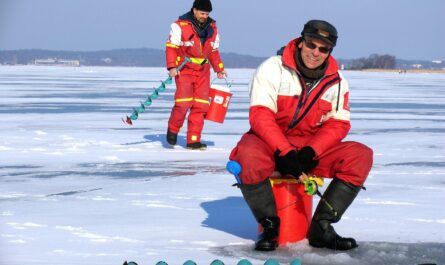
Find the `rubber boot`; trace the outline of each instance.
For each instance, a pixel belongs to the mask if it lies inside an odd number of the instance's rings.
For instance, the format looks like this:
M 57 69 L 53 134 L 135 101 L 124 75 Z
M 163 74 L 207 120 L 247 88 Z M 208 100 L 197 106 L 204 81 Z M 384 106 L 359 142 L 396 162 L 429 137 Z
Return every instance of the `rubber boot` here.
M 179 134 L 175 133 L 174 133 L 169 130 L 167 130 L 167 133 L 166 138 L 167 142 L 171 145 L 176 145 L 177 141 L 177 135 Z
M 207 145 L 200 142 L 196 142 L 194 143 L 188 143 L 186 147 L 187 149 L 194 150 L 206 150 L 207 146 Z
M 262 233 L 259 235 L 257 240 L 255 243 L 255 250 L 262 251 L 272 251 L 276 249 L 278 245 L 277 240 L 278 242 L 279 229 L 280 221 L 279 217 L 267 217 L 260 220 L 259 221 L 263 229 Z
M 275 199 L 273 193 L 269 179 L 266 180 L 258 184 L 243 184 L 239 185 L 242 193 L 256 220 L 263 227 L 263 232 L 258 237 L 258 239 L 255 244 L 255 250 L 264 251 L 271 251 L 276 249 L 278 245 L 277 240 L 278 240 L 280 220 L 277 214 Z
M 322 248 L 324 247 L 335 250 L 348 250 L 358 247 L 358 246 L 354 238 L 344 238 L 338 235 L 331 224 L 339 221 L 344 213 L 360 191 L 361 187 L 350 184 L 338 179 L 334 178 L 323 195 L 323 197 L 320 201 L 315 212 L 309 229 L 308 236 L 309 244 L 314 247 Z

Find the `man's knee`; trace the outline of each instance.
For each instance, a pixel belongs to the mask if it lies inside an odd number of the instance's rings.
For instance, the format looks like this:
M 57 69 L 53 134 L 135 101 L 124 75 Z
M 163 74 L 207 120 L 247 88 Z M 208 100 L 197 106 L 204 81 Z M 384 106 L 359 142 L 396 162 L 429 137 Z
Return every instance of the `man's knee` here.
M 230 159 L 238 162 L 241 166 L 241 172 L 240 177 L 244 184 L 257 184 L 261 182 L 270 177 L 274 170 L 275 163 L 272 155 L 267 148 L 263 144 L 265 143 L 256 141 L 255 136 L 247 134 L 242 137 L 242 138 L 230 155 Z
M 347 142 L 348 148 L 344 149 L 343 158 L 339 163 L 338 171 L 335 173 L 336 177 L 349 183 L 359 186 L 363 185 L 371 169 L 373 162 L 373 150 L 367 146 L 363 144 L 356 142 Z
M 365 145 L 360 143 L 356 143 L 357 145 L 357 153 L 362 164 L 367 165 L 369 168 L 370 169 L 372 165 L 373 161 L 373 150 L 369 147 Z
M 186 101 L 182 102 L 176 102 L 174 107 L 176 111 L 177 110 L 183 112 L 187 112 L 189 108 L 190 109 L 192 107 L 193 103 L 192 101 Z
M 354 142 L 350 141 L 352 142 L 345 142 L 345 143 L 348 147 L 344 149 L 345 151 L 343 154 L 343 156 L 350 159 L 355 161 L 356 162 L 361 162 L 363 163 L 372 165 L 373 157 L 373 151 L 371 148 L 364 144 L 358 142 Z
M 195 101 L 192 106 L 192 112 L 197 113 L 207 113 L 207 112 L 209 108 L 209 105 L 210 104 L 199 101 Z

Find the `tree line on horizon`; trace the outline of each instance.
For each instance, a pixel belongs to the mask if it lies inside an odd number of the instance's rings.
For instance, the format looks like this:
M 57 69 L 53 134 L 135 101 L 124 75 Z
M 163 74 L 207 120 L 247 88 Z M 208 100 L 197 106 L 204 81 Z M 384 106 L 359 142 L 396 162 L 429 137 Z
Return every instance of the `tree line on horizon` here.
M 346 68 L 349 69 L 355 70 L 370 69 L 395 69 L 396 67 L 396 57 L 391 55 L 386 55 L 373 54 L 366 58 L 364 57 L 352 60 L 350 65 Z
M 144 67 L 165 67 L 165 53 L 163 50 L 148 48 L 138 48 L 134 49 L 120 49 L 101 51 L 63 51 L 41 50 L 36 49 L 0 51 L 0 64 L 9 65 L 18 65 L 34 64 L 35 60 L 40 59 L 49 59 L 78 60 L 82 66 L 121 66 Z M 427 61 L 411 60 L 398 60 L 395 56 L 387 55 L 372 54 L 368 58 L 364 57 L 355 59 L 338 59 L 339 64 L 344 69 L 360 70 L 373 68 L 380 69 L 406 69 L 415 68 L 412 66 L 421 64 L 423 69 L 440 69 L 445 68 L 445 62 L 438 63 Z M 267 58 L 232 53 L 220 53 L 227 68 L 256 68 Z

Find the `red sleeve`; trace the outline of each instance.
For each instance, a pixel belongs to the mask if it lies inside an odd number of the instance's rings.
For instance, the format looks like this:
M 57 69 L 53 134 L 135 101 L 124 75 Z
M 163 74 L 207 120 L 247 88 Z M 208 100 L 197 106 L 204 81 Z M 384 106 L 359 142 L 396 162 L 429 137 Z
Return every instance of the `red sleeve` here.
M 279 151 L 280 155 L 284 155 L 295 148 L 287 139 L 278 125 L 275 119 L 275 115 L 272 110 L 266 107 L 262 106 L 254 106 L 250 108 L 249 119 L 252 131 L 259 137 L 274 151 Z
M 341 142 L 347 135 L 349 131 L 351 126 L 349 121 L 341 120 L 331 119 L 322 124 L 322 126 L 307 144 L 307 145 L 312 147 L 317 155 L 322 153 L 331 147 Z
M 167 69 L 178 67 L 177 62 L 178 52 L 178 48 L 175 48 L 167 46 L 166 49 L 166 63 Z
M 181 24 L 177 21 L 173 23 L 172 22 L 169 36 L 166 42 L 166 63 L 167 69 L 178 67 L 178 64 L 177 59 L 179 51 L 182 35 L 182 30 L 180 25 Z
M 211 41 L 212 51 L 208 57 L 213 69 L 216 73 L 220 72 L 224 70 L 224 66 L 220 56 L 219 49 L 218 51 L 220 39 L 219 41 L 219 35 L 217 27 L 215 22 L 214 21 L 211 25 L 214 31 L 214 36 L 215 36 L 212 42 Z
M 209 60 L 211 64 L 214 71 L 218 73 L 224 70 L 224 66 L 222 61 L 220 57 L 220 54 L 218 50 L 213 50 L 209 56 Z

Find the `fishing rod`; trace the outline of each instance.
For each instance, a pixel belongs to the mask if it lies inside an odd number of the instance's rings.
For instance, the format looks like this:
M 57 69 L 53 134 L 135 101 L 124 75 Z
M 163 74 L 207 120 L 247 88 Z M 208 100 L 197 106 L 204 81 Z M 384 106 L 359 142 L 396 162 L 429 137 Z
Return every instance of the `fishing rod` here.
M 319 190 L 319 187 L 323 185 L 323 180 L 319 177 L 313 175 L 309 175 L 302 173 L 306 177 L 306 180 L 302 181 L 304 185 L 304 192 L 308 195 L 312 196 L 315 195 L 319 196 L 321 201 L 330 209 L 336 217 L 338 213 L 334 208 L 323 196 Z M 237 186 L 242 185 L 242 183 L 239 175 L 242 169 L 240 164 L 234 160 L 230 160 L 226 165 L 226 169 L 234 176 L 237 182 L 233 186 Z M 299 201 L 297 200 L 284 207 L 284 208 Z

